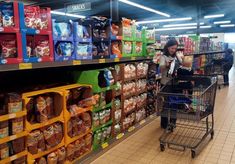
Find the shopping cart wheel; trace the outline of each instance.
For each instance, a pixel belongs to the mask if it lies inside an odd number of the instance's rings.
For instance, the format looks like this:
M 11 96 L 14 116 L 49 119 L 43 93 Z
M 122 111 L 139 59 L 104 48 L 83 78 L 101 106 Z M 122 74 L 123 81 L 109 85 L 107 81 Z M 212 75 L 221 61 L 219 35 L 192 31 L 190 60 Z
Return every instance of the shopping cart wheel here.
M 191 157 L 194 158 L 195 158 L 196 154 L 195 150 L 191 150 Z
M 213 139 L 214 135 L 214 129 L 211 133 L 211 139 Z
M 165 145 L 161 143 L 160 144 L 160 148 L 162 152 L 165 151 Z

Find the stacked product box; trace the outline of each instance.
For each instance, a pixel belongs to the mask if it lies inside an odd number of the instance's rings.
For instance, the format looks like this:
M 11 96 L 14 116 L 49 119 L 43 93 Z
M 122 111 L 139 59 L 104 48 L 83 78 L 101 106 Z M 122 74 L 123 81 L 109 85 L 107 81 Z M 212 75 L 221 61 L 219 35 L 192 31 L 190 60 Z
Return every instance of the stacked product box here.
M 39 62 L 52 61 L 54 60 L 53 49 L 52 28 L 52 26 L 50 8 L 41 8 L 38 6 L 33 6 L 27 5 L 27 6 L 22 3 L 19 3 L 20 28 L 20 29 L 22 36 L 23 59 L 24 62 Z
M 0 2 L 1 21 L 0 24 L 0 41 L 1 49 L 0 60 L 0 64 L 14 64 L 22 62 L 22 51 L 21 38 L 21 34 L 19 30 L 19 20 L 18 7 L 18 3 L 16 2 Z

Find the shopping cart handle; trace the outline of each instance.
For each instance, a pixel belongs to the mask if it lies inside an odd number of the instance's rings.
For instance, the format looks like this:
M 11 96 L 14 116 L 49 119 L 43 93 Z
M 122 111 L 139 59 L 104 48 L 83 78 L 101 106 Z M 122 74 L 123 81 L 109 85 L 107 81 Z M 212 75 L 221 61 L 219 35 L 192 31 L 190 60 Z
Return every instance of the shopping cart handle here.
M 184 146 L 176 145 L 175 145 L 168 143 L 168 148 L 173 150 L 180 151 L 185 151 L 185 147 Z

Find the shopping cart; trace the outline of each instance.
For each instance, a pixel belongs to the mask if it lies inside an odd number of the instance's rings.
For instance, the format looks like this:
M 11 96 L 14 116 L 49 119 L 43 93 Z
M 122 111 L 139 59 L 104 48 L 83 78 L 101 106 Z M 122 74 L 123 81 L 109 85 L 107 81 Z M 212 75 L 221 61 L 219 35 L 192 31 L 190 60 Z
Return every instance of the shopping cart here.
M 224 69 L 226 65 L 226 63 L 221 59 L 217 60 L 213 60 L 205 66 L 205 75 L 212 76 L 217 76 L 218 82 L 217 84 L 219 89 L 220 89 L 223 84 L 224 86 L 224 75 L 228 74 L 228 72 L 224 70 Z
M 196 154 L 196 150 L 199 146 L 206 138 L 210 134 L 212 140 L 214 135 L 214 119 L 213 115 L 215 100 L 217 85 L 217 78 L 213 77 L 197 75 L 189 77 L 179 77 L 174 79 L 167 83 L 167 85 L 163 87 L 157 96 L 157 111 L 159 116 L 168 118 L 168 127 L 160 137 L 160 145 L 161 151 L 165 151 L 165 145 L 172 149 L 184 151 L 187 148 L 191 149 L 192 158 L 194 158 Z

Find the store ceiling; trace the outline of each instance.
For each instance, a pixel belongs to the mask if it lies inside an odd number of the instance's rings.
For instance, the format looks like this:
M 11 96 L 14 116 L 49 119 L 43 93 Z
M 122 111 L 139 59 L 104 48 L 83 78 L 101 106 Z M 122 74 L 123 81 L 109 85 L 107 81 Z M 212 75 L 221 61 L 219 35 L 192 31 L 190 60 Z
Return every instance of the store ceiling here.
M 131 1 L 166 13 L 171 15 L 171 18 L 188 17 L 194 18 L 190 21 L 173 22 L 169 23 L 152 24 L 148 24 L 149 27 L 161 28 L 164 25 L 168 24 L 189 23 L 195 23 L 199 15 L 200 19 L 200 22 L 204 22 L 206 25 L 210 25 L 214 26 L 210 29 L 204 29 L 200 32 L 231 32 L 235 31 L 235 28 L 220 28 L 219 25 L 214 25 L 213 22 L 215 21 L 230 20 L 235 24 L 235 16 L 234 12 L 235 6 L 235 0 L 145 0 L 147 1 L 139 0 L 129 0 Z M 21 0 L 32 4 L 50 7 L 54 10 L 65 11 L 65 4 L 81 3 L 86 2 L 91 2 L 91 10 L 77 13 L 76 14 L 88 16 L 95 15 L 100 15 L 110 17 L 110 0 Z M 161 16 L 151 12 L 141 9 L 119 2 L 119 14 L 120 18 L 125 17 L 135 19 L 138 21 L 147 20 L 163 19 L 167 19 L 167 17 Z M 212 14 L 225 14 L 225 17 L 221 18 L 209 19 L 204 19 L 203 16 Z M 194 30 L 188 30 L 189 34 L 195 32 Z M 61 16 L 56 16 L 60 19 L 67 19 Z M 198 16 L 198 14 L 198 8 L 200 12 Z M 172 32 L 171 30 L 167 33 Z

